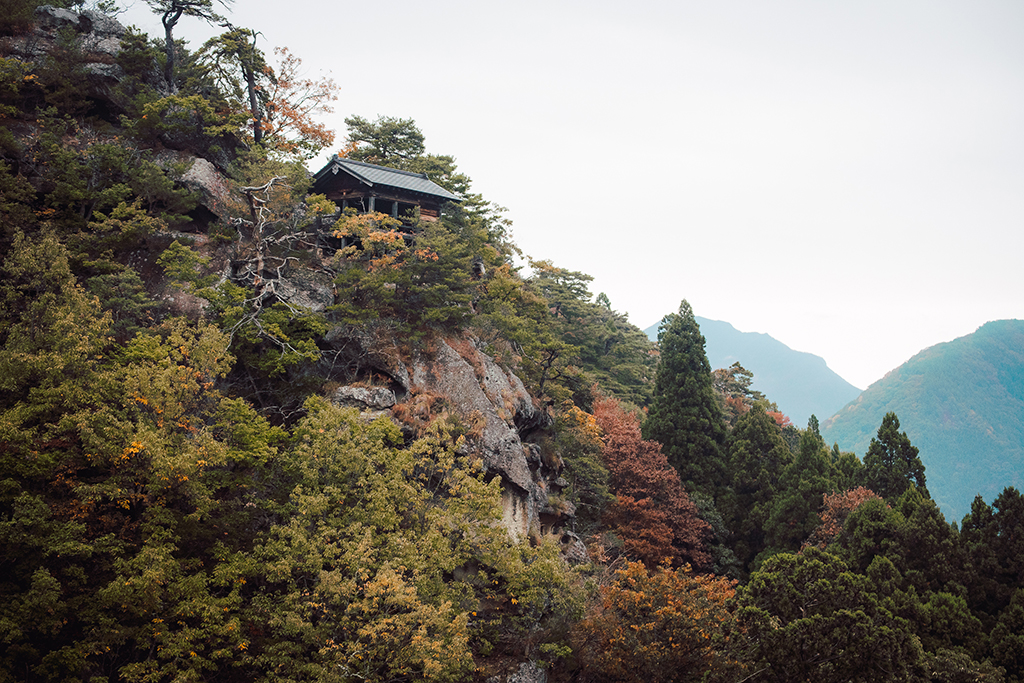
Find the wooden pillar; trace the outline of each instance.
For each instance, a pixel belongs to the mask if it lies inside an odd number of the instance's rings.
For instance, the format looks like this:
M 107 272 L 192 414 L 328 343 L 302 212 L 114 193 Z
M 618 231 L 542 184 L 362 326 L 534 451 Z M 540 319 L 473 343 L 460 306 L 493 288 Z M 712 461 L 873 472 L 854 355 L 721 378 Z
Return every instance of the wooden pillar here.
M 370 195 L 368 203 L 368 212 L 371 213 L 375 211 L 375 197 L 372 195 Z

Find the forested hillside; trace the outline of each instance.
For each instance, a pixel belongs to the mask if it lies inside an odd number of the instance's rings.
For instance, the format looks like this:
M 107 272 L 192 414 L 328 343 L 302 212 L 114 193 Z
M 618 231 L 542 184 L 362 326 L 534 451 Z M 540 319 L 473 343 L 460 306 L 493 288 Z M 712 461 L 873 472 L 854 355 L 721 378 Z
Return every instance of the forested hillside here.
M 304 80 L 298 55 L 261 50 L 257 27 L 230 27 L 209 0 L 148 0 L 167 29 L 164 36 L 144 36 L 96 12 L 3 0 L 0 27 L 0 681 L 582 681 L 1022 681 L 1024 671 L 1024 550 L 1019 532 L 1024 501 L 1014 487 L 975 504 L 960 528 L 947 523 L 930 497 L 924 466 L 895 414 L 887 414 L 863 457 L 826 447 L 813 416 L 804 430 L 790 423 L 739 364 L 712 372 L 700 328 L 687 301 L 666 319 L 657 345 L 589 288 L 591 277 L 538 258 L 524 268 L 500 208 L 477 193 L 452 156 L 431 152 L 414 120 L 351 115 L 343 142 L 316 122 L 341 92 L 331 80 Z M 333 148 L 342 158 L 421 174 L 456 197 L 434 218 L 414 207 L 399 215 L 343 209 L 324 195 L 310 194 L 309 158 Z M 179 40 L 179 21 L 210 21 L 226 31 L 200 47 Z
M 1024 321 L 1004 320 L 987 323 L 973 334 L 926 349 L 872 385 L 860 397 L 821 426 L 827 442 L 838 442 L 842 448 L 865 449 L 881 416 L 890 411 L 897 412 L 921 454 L 929 473 L 929 489 L 944 511 L 955 521 L 968 512 L 975 494 L 991 499 L 1006 485 L 1024 487 Z

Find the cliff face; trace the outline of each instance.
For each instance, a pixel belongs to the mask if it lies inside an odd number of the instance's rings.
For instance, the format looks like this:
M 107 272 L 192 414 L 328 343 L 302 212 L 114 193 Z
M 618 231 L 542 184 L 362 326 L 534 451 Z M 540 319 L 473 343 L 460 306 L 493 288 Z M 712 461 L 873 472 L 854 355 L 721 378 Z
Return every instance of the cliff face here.
M 375 378 L 378 387 L 345 385 L 332 392 L 334 402 L 359 407 L 371 417 L 376 415 L 407 416 L 421 413 L 422 406 L 441 402 L 471 427 L 466 450 L 481 459 L 489 476 L 500 476 L 503 486 L 503 525 L 513 538 L 520 539 L 548 534 L 556 537 L 570 560 L 586 557 L 581 541 L 566 529 L 576 510 L 562 501 L 553 506 L 550 499 L 566 486 L 557 462 L 543 457 L 539 446 L 528 439 L 550 425 L 550 418 L 515 374 L 497 364 L 470 335 L 437 339 L 425 350 L 411 354 L 403 353 L 393 339 L 384 334 L 374 334 L 369 330 L 337 327 L 324 337 L 350 365 L 358 365 L 359 376 Z
M 36 8 L 34 29 L 24 35 L 0 37 L 0 52 L 22 61 L 39 64 L 51 54 L 59 54 L 62 42 L 69 36 L 73 37 L 74 48 L 80 54 L 81 66 L 87 76 L 89 95 L 102 100 L 109 93 L 109 89 L 121 79 L 122 71 L 115 61 L 126 29 L 115 19 L 98 12 L 88 10 L 79 12 L 44 5 Z

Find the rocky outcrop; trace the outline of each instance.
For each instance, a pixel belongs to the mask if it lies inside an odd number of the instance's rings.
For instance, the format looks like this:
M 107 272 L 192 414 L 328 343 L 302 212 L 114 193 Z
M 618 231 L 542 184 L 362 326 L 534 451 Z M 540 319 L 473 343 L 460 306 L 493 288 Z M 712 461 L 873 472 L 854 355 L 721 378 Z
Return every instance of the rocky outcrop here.
M 354 407 L 364 410 L 382 410 L 393 407 L 396 402 L 396 396 L 392 390 L 382 387 L 372 387 L 342 386 L 335 390 L 330 397 L 335 404 Z
M 204 209 L 218 219 L 226 221 L 232 214 L 232 208 L 236 211 L 240 205 L 240 199 L 232 196 L 231 187 L 227 179 L 219 172 L 214 164 L 203 158 L 191 155 L 168 153 L 177 157 L 185 156 L 185 163 L 191 162 L 187 170 L 179 179 L 182 184 L 191 191 L 192 195 Z
M 555 538 L 561 542 L 565 522 L 573 517 L 574 507 L 556 496 L 567 483 L 559 478 L 559 464 L 544 461 L 537 444 L 524 443 L 523 436 L 549 425 L 549 414 L 535 403 L 520 379 L 515 374 L 500 366 L 468 336 L 434 341 L 432 350 L 404 359 L 392 342 L 385 342 L 366 328 L 339 328 L 329 332 L 326 337 L 338 351 L 334 363 L 357 368 L 358 377 L 389 381 L 391 387 L 371 397 L 370 390 L 357 386 L 345 386 L 332 393 L 336 403 L 378 410 L 383 406 L 377 397 L 386 394 L 385 403 L 392 395 L 397 404 L 415 402 L 417 397 L 429 395 L 443 399 L 448 408 L 462 417 L 466 424 L 472 426 L 468 440 L 469 448 L 480 457 L 489 475 L 501 477 L 503 485 L 503 524 L 512 537 L 519 539 L 546 534 L 558 534 Z M 578 555 L 578 550 L 569 538 L 562 546 Z
M 501 474 L 504 480 L 524 492 L 529 491 L 533 482 L 521 441 L 515 427 L 516 416 L 531 420 L 536 410 L 528 393 L 520 380 L 497 366 L 490 357 L 477 350 L 471 343 L 461 342 L 462 355 L 445 341 L 440 341 L 434 354 L 429 358 L 422 357 L 413 362 L 411 373 L 413 385 L 422 390 L 442 395 L 451 402 L 459 414 L 468 417 L 479 415 L 484 418 L 484 425 L 476 441 L 487 469 Z
M 547 671 L 536 663 L 531 661 L 520 663 L 519 667 L 503 675 L 492 676 L 486 679 L 486 683 L 547 683 L 548 680 Z
M 323 375 L 347 382 L 368 378 L 377 383 L 388 382 L 400 401 L 409 396 L 411 385 L 411 379 L 400 350 L 396 344 L 390 330 L 384 325 L 371 324 L 357 326 L 339 325 L 329 330 L 324 337 L 326 349 L 320 370 Z
M 322 313 L 330 306 L 334 304 L 335 290 L 331 278 L 325 274 L 308 270 L 296 270 L 287 272 L 285 277 L 278 278 L 275 282 L 275 293 L 280 300 L 286 303 L 302 307 L 316 313 Z
M 39 64 L 50 54 L 58 52 L 65 35 L 74 36 L 74 47 L 80 55 L 81 65 L 87 75 L 90 94 L 101 95 L 121 77 L 122 72 L 116 61 L 122 39 L 126 32 L 125 28 L 114 19 L 98 12 L 89 10 L 78 12 L 46 5 L 35 9 L 35 25 L 32 31 L 24 35 L 3 37 L 2 48 L 7 55 L 23 61 Z

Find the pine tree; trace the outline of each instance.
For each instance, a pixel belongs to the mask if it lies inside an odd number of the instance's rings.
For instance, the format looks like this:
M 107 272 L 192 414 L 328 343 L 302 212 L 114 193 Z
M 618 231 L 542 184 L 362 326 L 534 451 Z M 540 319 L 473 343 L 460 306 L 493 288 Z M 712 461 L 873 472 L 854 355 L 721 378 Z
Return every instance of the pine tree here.
M 877 433 L 877 438 L 873 438 L 864 459 L 866 483 L 867 487 L 888 501 L 893 501 L 901 496 L 913 483 L 927 498 L 928 494 L 925 484 L 925 468 L 918 454 L 918 449 L 912 445 L 906 432 L 899 432 L 900 424 L 895 412 L 889 412 L 885 416 Z
M 677 314 L 671 314 L 663 320 L 659 336 L 661 356 L 656 378 L 654 396 L 648 417 L 644 424 L 644 438 L 660 442 L 669 461 L 678 471 L 687 489 L 711 493 L 724 482 L 724 467 L 722 449 L 725 439 L 725 428 L 714 391 L 710 367 L 704 348 L 705 342 L 688 301 L 683 300 Z

